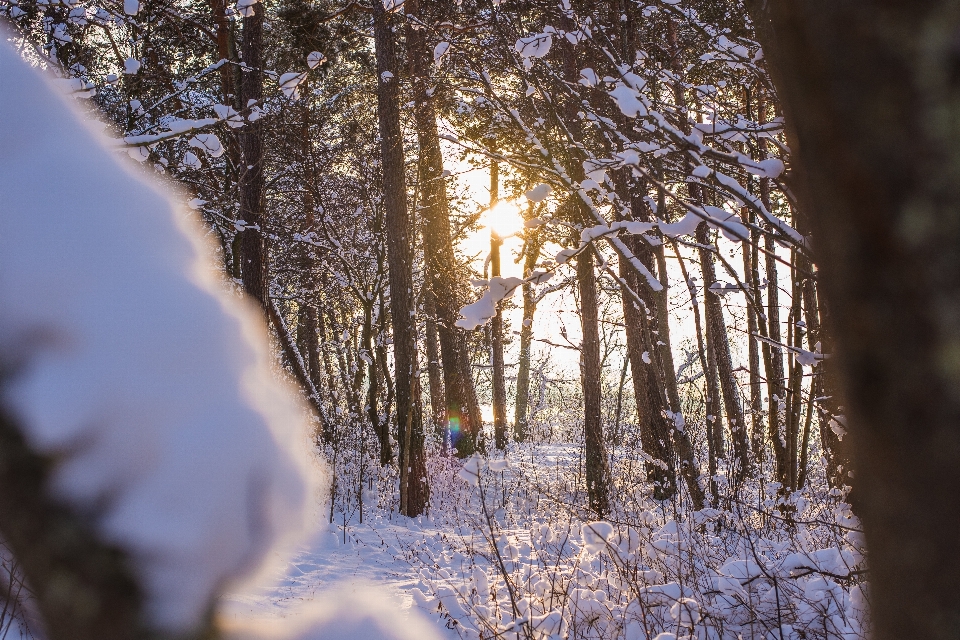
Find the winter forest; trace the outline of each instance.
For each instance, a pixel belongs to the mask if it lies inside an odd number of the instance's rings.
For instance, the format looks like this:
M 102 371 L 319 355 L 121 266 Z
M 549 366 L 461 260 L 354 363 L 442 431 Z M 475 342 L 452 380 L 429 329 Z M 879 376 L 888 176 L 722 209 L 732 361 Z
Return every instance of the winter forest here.
M 750 640 L 956 638 L 960 631 L 960 314 L 960 184 L 957 13 L 949 2 L 696 0 L 0 0 L 0 299 L 0 639 L 427 638 L 562 640 Z

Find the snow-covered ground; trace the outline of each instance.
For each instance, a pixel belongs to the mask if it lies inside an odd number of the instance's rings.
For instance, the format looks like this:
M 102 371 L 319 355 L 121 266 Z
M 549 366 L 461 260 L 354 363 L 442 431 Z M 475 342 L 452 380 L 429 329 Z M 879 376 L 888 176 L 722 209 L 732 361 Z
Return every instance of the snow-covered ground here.
M 425 621 L 440 637 L 473 640 L 507 634 L 526 625 L 534 637 L 545 639 L 602 638 L 645 640 L 687 637 L 703 640 L 833 638 L 862 639 L 865 614 L 863 590 L 859 583 L 861 542 L 848 506 L 836 497 L 788 498 L 795 522 L 787 527 L 771 517 L 776 507 L 761 516 L 737 506 L 691 511 L 682 504 L 654 502 L 633 486 L 632 474 L 643 475 L 643 465 L 630 465 L 629 456 L 614 459 L 620 480 L 617 510 L 607 522 L 593 522 L 578 508 L 580 451 L 572 444 L 534 445 L 511 446 L 506 456 L 459 461 L 442 455 L 429 458 L 432 511 L 430 518 L 406 519 L 390 511 L 389 477 L 382 478 L 379 505 L 367 508 L 365 523 L 356 516 L 327 525 L 329 510 L 320 515 L 325 524 L 267 585 L 222 597 L 223 618 L 239 622 L 294 620 L 310 615 L 312 606 L 331 600 L 362 603 L 386 593 L 392 627 L 409 631 Z
M 228 594 L 221 598 L 221 616 L 226 620 L 256 619 L 264 621 L 301 615 L 310 608 L 304 606 L 333 592 L 363 596 L 372 590 L 378 590 L 396 608 L 402 621 L 406 621 L 415 607 L 417 616 L 426 616 L 425 612 L 415 606 L 411 592 L 421 579 L 408 560 L 409 549 L 416 543 L 437 544 L 441 531 L 428 519 L 412 520 L 393 514 L 393 519 L 379 515 L 363 523 L 355 522 L 324 524 L 294 556 L 287 566 L 274 575 L 272 584 L 249 587 L 241 591 Z M 433 615 L 437 628 L 450 638 L 456 638 L 457 634 L 444 628 L 440 615 Z

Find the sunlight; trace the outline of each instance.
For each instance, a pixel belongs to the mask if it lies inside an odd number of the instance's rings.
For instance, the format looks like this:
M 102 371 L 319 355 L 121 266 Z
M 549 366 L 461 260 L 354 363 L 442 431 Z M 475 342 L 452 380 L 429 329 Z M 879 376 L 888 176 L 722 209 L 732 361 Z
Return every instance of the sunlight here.
M 492 424 L 494 420 L 494 416 L 493 409 L 492 405 L 487 405 L 485 404 L 480 406 L 481 411 L 481 415 L 484 422 L 488 424 Z
M 502 239 L 510 237 L 522 230 L 523 226 L 523 221 L 520 207 L 516 202 L 508 200 L 502 200 L 487 211 L 486 218 L 486 225 L 494 235 Z

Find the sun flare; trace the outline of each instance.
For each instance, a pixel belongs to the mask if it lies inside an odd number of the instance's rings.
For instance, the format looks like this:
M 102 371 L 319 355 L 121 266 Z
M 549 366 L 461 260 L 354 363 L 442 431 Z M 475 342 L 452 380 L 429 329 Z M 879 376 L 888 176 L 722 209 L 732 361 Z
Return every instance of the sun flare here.
M 523 221 L 520 208 L 514 201 L 506 200 L 502 200 L 488 210 L 486 217 L 487 221 L 487 226 L 491 231 L 495 235 L 502 239 L 507 238 L 519 232 L 523 227 Z

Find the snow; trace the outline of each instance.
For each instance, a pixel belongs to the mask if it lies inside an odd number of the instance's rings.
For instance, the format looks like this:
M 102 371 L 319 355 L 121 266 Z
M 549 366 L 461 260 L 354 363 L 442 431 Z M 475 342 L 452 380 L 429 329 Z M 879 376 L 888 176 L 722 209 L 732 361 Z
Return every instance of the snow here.
M 460 311 L 461 318 L 455 323 L 457 327 L 468 330 L 473 330 L 485 323 L 495 316 L 497 303 L 513 294 L 524 281 L 520 278 L 495 276 L 486 283 L 486 289 L 477 301 L 463 307 Z
M 673 238 L 683 235 L 693 235 L 702 219 L 692 212 L 688 212 L 681 220 L 675 223 L 658 223 L 659 230 L 666 236 Z
M 237 10 L 243 18 L 253 17 L 255 13 L 255 5 L 260 0 L 238 0 L 237 5 Z
M 128 75 L 133 75 L 137 74 L 140 69 L 141 65 L 140 61 L 132 57 L 127 57 L 124 62 L 124 73 Z
M 199 169 L 203 166 L 202 165 L 198 157 L 193 152 L 187 151 L 184 155 L 181 164 L 183 168 L 196 170 Z
M 616 86 L 609 92 L 611 97 L 615 100 L 619 109 L 625 117 L 635 118 L 648 115 L 647 107 L 640 93 L 635 89 L 622 82 L 617 82 Z
M 420 579 L 404 557 L 414 545 L 426 543 L 436 546 L 442 532 L 424 519 L 410 520 L 393 515 L 394 521 L 378 515 L 361 525 L 356 520 L 324 526 L 305 542 L 285 567 L 280 567 L 270 579 L 271 584 L 226 594 L 219 600 L 218 615 L 233 640 L 279 637 L 286 639 L 369 638 L 373 640 L 435 640 L 445 637 L 451 640 L 457 636 L 428 621 L 423 611 L 415 606 L 415 589 Z
M 587 87 L 593 87 L 597 85 L 599 81 L 599 79 L 595 71 L 590 68 L 585 68 L 580 71 L 580 78 L 577 83 Z
M 66 455 L 53 476 L 53 491 L 76 505 L 98 506 L 97 526 L 105 538 L 129 548 L 147 591 L 149 615 L 158 626 L 178 633 L 198 623 L 223 582 L 252 575 L 308 527 L 307 501 L 319 472 L 310 459 L 303 408 L 272 374 L 261 321 L 236 299 L 223 293 L 190 215 L 106 148 L 107 139 L 82 122 L 58 91 L 5 45 L 0 46 L 0 173 L 5 180 L 0 209 L 0 358 L 16 372 L 3 388 L 3 399 L 38 450 Z
M 541 183 L 528 191 L 523 195 L 531 202 L 536 203 L 540 203 L 548 197 L 552 190 L 551 186 L 545 183 Z
M 227 120 L 227 125 L 231 128 L 239 128 L 244 126 L 243 118 L 236 110 L 229 106 L 220 104 L 217 104 L 212 107 L 217 116 L 221 120 Z
M 450 43 L 445 41 L 441 41 L 441 42 L 437 44 L 434 50 L 434 60 L 436 65 L 440 66 L 444 57 L 449 51 Z
M 541 33 L 528 36 L 518 39 L 515 45 L 515 49 L 522 58 L 542 58 L 548 54 L 552 46 L 552 35 L 548 33 Z
M 496 315 L 496 306 L 488 288 L 476 302 L 464 306 L 460 311 L 461 318 L 457 320 L 456 326 L 466 330 L 474 330 L 480 325 L 484 324 Z
M 278 80 L 279 87 L 284 96 L 291 100 L 297 100 L 299 97 L 299 85 L 307 78 L 307 72 L 290 72 L 281 75 Z
M 326 61 L 326 57 L 321 52 L 317 51 L 313 51 L 307 56 L 306 60 L 307 64 L 310 69 L 315 69 L 321 64 Z
M 225 151 L 219 138 L 214 134 L 198 134 L 189 140 L 189 145 L 202 151 L 214 158 L 220 157 Z
M 367 507 L 363 522 L 339 512 L 290 563 L 276 586 L 245 595 L 230 594 L 222 599 L 221 616 L 234 622 L 250 621 L 285 629 L 315 620 L 311 602 L 332 598 L 360 610 L 377 586 L 383 597 L 401 603 L 405 613 L 394 614 L 394 631 L 410 626 L 402 616 L 428 615 L 437 622 L 416 632 L 450 638 L 477 638 L 480 631 L 508 636 L 521 625 L 530 625 L 534 637 L 674 638 L 678 626 L 695 628 L 687 637 L 751 637 L 751 629 L 764 628 L 789 627 L 811 633 L 829 626 L 831 637 L 861 638 L 865 607 L 861 586 L 841 588 L 825 571 L 841 577 L 862 566 L 862 556 L 831 529 L 812 523 L 830 521 L 830 507 L 805 512 L 810 503 L 797 502 L 801 534 L 786 531 L 761 533 L 734 510 L 707 508 L 679 519 L 675 505 L 639 498 L 628 511 L 606 520 L 579 519 L 569 507 L 582 454 L 580 443 L 509 445 L 504 458 L 475 456 L 461 462 L 437 454 L 428 459 L 432 514 L 413 520 L 396 516 L 385 501 Z M 609 459 L 630 493 L 629 450 L 619 449 Z M 854 527 L 858 524 L 841 503 L 833 513 Z M 647 473 L 642 465 L 632 467 L 637 477 Z M 772 482 L 766 489 L 775 493 L 780 487 Z
M 604 550 L 607 546 L 607 540 L 615 530 L 609 522 L 598 521 L 583 524 L 581 528 L 581 535 L 583 546 L 588 552 L 597 553 Z

